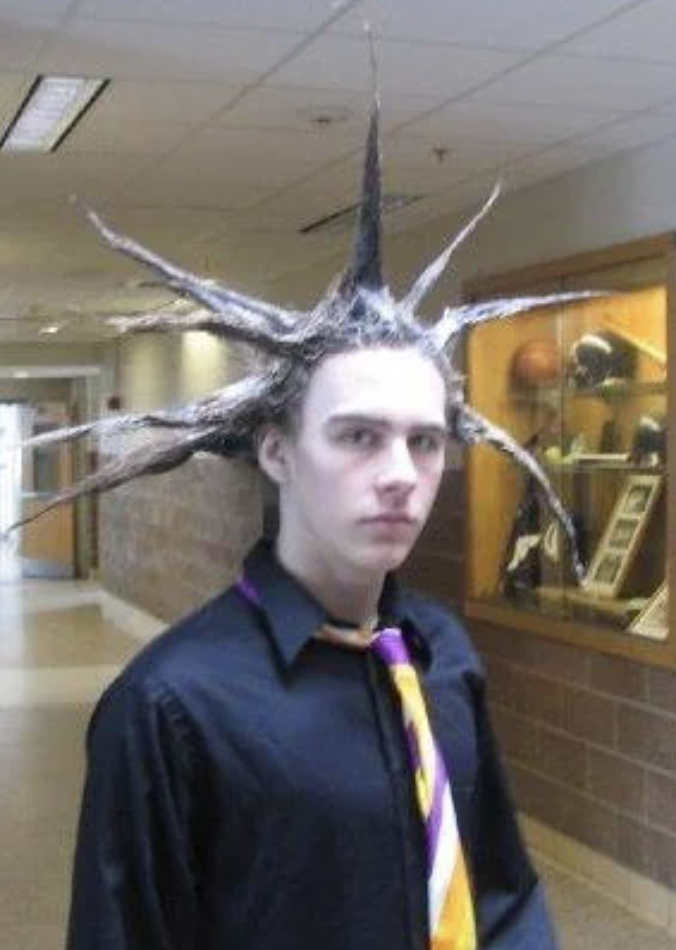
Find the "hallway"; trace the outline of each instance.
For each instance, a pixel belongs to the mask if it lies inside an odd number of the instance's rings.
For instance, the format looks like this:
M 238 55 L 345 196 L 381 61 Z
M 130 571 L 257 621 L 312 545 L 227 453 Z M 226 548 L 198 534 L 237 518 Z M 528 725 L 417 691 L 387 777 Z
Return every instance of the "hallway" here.
M 84 731 L 94 700 L 119 668 L 139 648 L 139 643 L 103 620 L 97 587 L 87 583 L 27 581 L 0 583 L 0 842 L 0 950 L 63 950 L 70 864 L 83 766 L 82 752 Z M 676 940 L 628 915 L 626 911 L 561 872 L 544 868 L 564 950 L 676 950 Z

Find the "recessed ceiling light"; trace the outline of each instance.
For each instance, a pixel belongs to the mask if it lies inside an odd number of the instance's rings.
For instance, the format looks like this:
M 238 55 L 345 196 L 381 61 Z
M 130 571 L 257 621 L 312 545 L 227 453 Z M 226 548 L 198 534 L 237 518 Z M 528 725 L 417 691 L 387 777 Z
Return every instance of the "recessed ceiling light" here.
M 56 324 L 50 325 L 44 327 L 40 329 L 40 334 L 51 335 L 58 333 L 62 329 L 61 325 Z
M 34 82 L 26 98 L 17 112 L 0 142 L 0 149 L 7 151 L 51 152 L 55 150 L 103 90 L 108 83 L 108 79 L 92 79 L 80 77 L 56 76 L 40 76 Z

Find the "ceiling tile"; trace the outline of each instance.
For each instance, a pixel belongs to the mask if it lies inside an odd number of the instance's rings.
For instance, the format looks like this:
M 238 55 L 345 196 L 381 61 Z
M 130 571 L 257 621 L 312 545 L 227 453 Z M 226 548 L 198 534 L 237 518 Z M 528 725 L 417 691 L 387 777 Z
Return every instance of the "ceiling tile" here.
M 415 44 L 397 41 L 383 42 L 378 46 L 379 66 L 379 85 L 383 93 L 438 96 L 441 91 L 447 99 L 461 94 L 497 76 L 520 61 L 520 54 L 501 51 L 482 51 L 438 44 Z M 268 85 L 302 86 L 365 91 L 371 88 L 370 66 L 367 47 L 363 39 L 333 35 L 325 35 L 316 39 L 274 73 L 268 81 Z
M 293 178 L 294 170 L 265 178 L 258 172 L 248 175 L 244 169 L 240 176 L 226 176 L 213 169 L 213 162 L 174 161 L 170 164 L 163 164 L 161 169 L 149 168 L 114 193 L 115 201 L 144 207 L 161 206 L 191 209 L 230 209 L 245 208 L 257 201 L 262 200 Z
M 565 52 L 602 57 L 625 57 L 635 61 L 676 63 L 676 4 L 671 0 L 650 0 L 629 9 L 621 15 L 598 27 L 590 30 L 566 45 Z M 627 64 L 626 69 L 632 68 Z
M 221 80 L 234 83 L 253 81 L 293 50 L 301 38 L 300 34 L 287 32 L 233 31 L 211 27 L 140 21 L 103 20 L 79 17 L 57 32 L 39 58 L 39 68 L 45 72 L 57 72 L 65 70 L 90 75 L 129 79 Z
M 515 162 L 504 177 L 509 187 L 521 187 L 527 183 L 546 179 L 581 168 L 590 163 L 604 160 L 628 150 L 645 147 L 676 135 L 676 117 L 658 116 L 647 114 L 623 119 L 587 135 L 583 136 Z
M 3 70 L 21 70 L 33 67 L 42 48 L 49 38 L 56 21 L 45 18 L 22 19 L 5 19 L 0 11 L 0 61 Z
M 98 205 L 103 202 L 143 167 L 142 161 L 147 164 L 148 159 L 115 155 L 74 155 L 61 152 L 55 154 L 37 155 L 0 154 L 0 207 L 14 207 L 22 203 L 30 205 L 42 202 L 64 206 L 75 196 Z
M 516 70 L 477 93 L 477 99 L 495 102 L 563 106 L 594 109 L 613 109 L 619 112 L 631 112 L 655 106 L 669 97 L 667 91 L 676 88 L 676 65 L 644 63 L 633 69 L 627 62 L 558 55 L 548 55 Z
M 155 207 L 131 207 L 123 203 L 115 202 L 106 207 L 105 218 L 114 229 L 136 238 L 143 243 L 152 246 L 154 240 L 160 237 L 166 238 L 168 234 L 175 236 L 179 235 L 186 240 L 195 239 L 203 234 L 210 233 L 223 226 L 224 213 L 217 209 L 199 209 Z
M 190 126 L 171 125 L 154 122 L 102 122 L 92 116 L 90 121 L 86 121 L 72 131 L 59 150 L 59 153 L 120 155 L 124 154 L 153 155 L 163 155 L 177 147 L 191 135 Z
M 580 169 L 586 165 L 605 156 L 594 153 L 594 149 L 586 148 L 581 143 L 570 143 L 550 148 L 536 155 L 526 157 L 513 165 L 506 176 L 505 180 L 508 191 L 513 191 L 541 181 L 545 181 Z
M 335 131 L 343 130 L 355 133 L 363 136 L 367 126 L 371 103 L 371 92 L 359 92 L 337 89 L 291 88 L 263 85 L 249 91 L 217 119 L 218 123 L 229 126 L 290 130 L 306 132 L 312 129 L 311 118 L 323 115 L 336 115 L 339 119 L 333 127 Z M 434 108 L 446 100 L 445 94 L 441 92 L 433 96 L 415 96 L 400 94 L 388 98 L 381 107 L 381 128 L 385 131 L 410 121 L 417 116 Z M 327 133 L 332 134 L 328 127 Z
M 2 131 L 12 119 L 28 91 L 34 79 L 33 73 L 3 72 L 0 75 L 0 131 Z
M 493 172 L 497 177 L 505 166 L 533 149 L 529 146 L 519 142 L 495 141 L 490 143 L 468 140 L 460 140 L 445 153 L 436 152 L 434 148 L 420 140 L 400 138 L 396 136 L 388 143 L 387 180 L 390 188 L 399 191 L 425 193 L 448 188 L 452 183 L 466 178 L 472 174 Z
M 219 274 L 226 280 L 239 271 L 241 266 L 267 273 L 278 272 L 280 265 L 287 267 L 290 261 L 308 265 L 316 255 L 328 253 L 336 247 L 337 240 L 335 235 L 303 235 L 289 231 L 284 237 L 285 255 L 279 253 L 279 235 L 245 231 L 235 235 L 225 231 L 202 242 L 201 247 L 193 246 L 191 252 L 199 263 L 201 273 Z
M 459 142 L 499 143 L 546 144 L 586 132 L 617 117 L 618 113 L 614 110 L 609 110 L 527 105 L 514 105 L 489 102 L 473 97 L 468 97 L 442 108 L 418 120 L 409 123 L 398 133 L 403 137 L 421 137 L 452 149 Z
M 360 185 L 360 164 L 356 162 L 342 163 L 324 170 L 305 181 L 269 198 L 251 210 L 251 220 L 261 227 L 272 229 L 283 229 L 298 230 L 318 218 L 331 214 L 355 203 L 359 199 Z
M 275 165 L 296 164 L 300 175 L 306 169 L 334 161 L 363 147 L 365 129 L 351 130 L 340 127 L 299 132 L 282 130 L 218 127 L 211 126 L 194 133 L 183 150 L 183 158 L 187 161 L 211 158 L 216 168 L 224 175 L 223 167 L 227 164 L 227 175 L 249 174 L 253 169 L 275 175 Z
M 33 19 L 42 19 L 55 21 L 66 15 L 73 4 L 73 0 L 21 0 L 17 2 L 13 0 L 5 0 L 0 6 L 0 21 L 3 31 L 9 22 L 26 21 Z
M 626 0 L 569 0 L 559 3 L 549 3 L 544 11 L 542 0 L 474 0 L 426 0 L 422 5 L 414 0 L 369 0 L 364 4 L 341 19 L 332 29 L 338 32 L 348 30 L 355 35 L 363 32 L 363 17 L 369 18 L 378 36 L 408 40 L 423 40 L 469 46 L 529 51 L 557 42 L 576 31 L 588 27 L 626 5 Z
M 117 79 L 110 83 L 97 102 L 93 113 L 99 121 L 123 123 L 145 122 L 186 124 L 193 125 L 201 123 L 213 117 L 242 92 L 242 85 L 221 83 L 161 81 L 136 81 Z
M 326 0 L 286 0 L 276 3 L 265 0 L 165 0 L 111 0 L 105 4 L 98 0 L 82 0 L 78 8 L 80 14 L 110 18 L 142 20 L 155 20 L 163 24 L 172 23 L 216 24 L 227 27 L 264 30 L 287 29 L 310 32 L 336 16 L 336 4 Z
M 603 157 L 623 150 L 645 146 L 663 140 L 676 134 L 676 115 L 672 116 L 645 113 L 624 118 L 571 141 L 570 145 L 578 145 L 583 148 L 594 152 L 597 157 Z
M 404 209 L 391 217 L 387 225 L 387 231 L 392 234 L 418 227 L 434 219 L 460 211 L 466 212 L 467 216 L 474 215 L 485 202 L 495 185 L 494 176 L 477 175 L 471 179 L 455 184 L 445 191 L 436 192 L 423 201 Z M 449 238 L 453 235 L 449 233 Z

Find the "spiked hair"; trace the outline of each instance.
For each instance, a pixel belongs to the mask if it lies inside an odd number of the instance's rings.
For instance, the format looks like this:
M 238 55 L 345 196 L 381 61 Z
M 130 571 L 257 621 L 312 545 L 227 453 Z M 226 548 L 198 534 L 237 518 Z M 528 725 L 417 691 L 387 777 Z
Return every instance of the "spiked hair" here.
M 437 363 L 448 384 L 448 434 L 466 444 L 487 443 L 512 457 L 534 478 L 569 539 L 574 566 L 579 577 L 583 573 L 572 523 L 538 462 L 505 431 L 489 422 L 464 401 L 461 381 L 453 372 L 453 354 L 464 333 L 473 326 L 536 308 L 581 298 L 579 293 L 497 300 L 446 308 L 436 322 L 426 326 L 415 316 L 422 301 L 437 283 L 453 255 L 495 203 L 500 190 L 497 185 L 485 204 L 419 277 L 402 300 L 395 300 L 383 279 L 381 265 L 381 227 L 379 102 L 374 99 L 366 146 L 361 201 L 352 259 L 342 276 L 310 312 L 296 312 L 239 293 L 188 272 L 112 229 L 90 210 L 87 216 L 109 246 L 150 268 L 171 288 L 199 305 L 188 316 L 166 311 L 118 321 L 129 332 L 202 330 L 221 339 L 245 343 L 263 358 L 255 372 L 203 399 L 175 410 L 126 414 L 53 432 L 28 441 L 25 447 L 69 442 L 88 436 L 98 436 L 139 429 L 165 429 L 172 435 L 168 441 L 133 449 L 106 463 L 100 470 L 58 495 L 48 508 L 87 494 L 104 492 L 144 475 L 166 472 L 181 465 L 197 453 L 255 458 L 256 440 L 264 425 L 282 423 L 301 399 L 313 369 L 327 355 L 367 347 L 417 347 Z

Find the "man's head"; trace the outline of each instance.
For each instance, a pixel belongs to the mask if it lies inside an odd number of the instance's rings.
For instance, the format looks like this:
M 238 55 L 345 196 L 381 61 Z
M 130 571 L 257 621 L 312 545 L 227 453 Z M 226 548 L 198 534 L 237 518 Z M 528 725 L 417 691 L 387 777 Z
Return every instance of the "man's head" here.
M 280 543 L 295 564 L 330 564 L 333 568 L 375 575 L 397 568 L 407 556 L 426 521 L 435 498 L 445 463 L 447 384 L 438 365 L 417 347 L 378 347 L 355 349 L 322 359 L 310 377 L 303 398 L 289 424 L 268 426 L 260 441 L 258 456 L 261 469 L 280 487 Z

